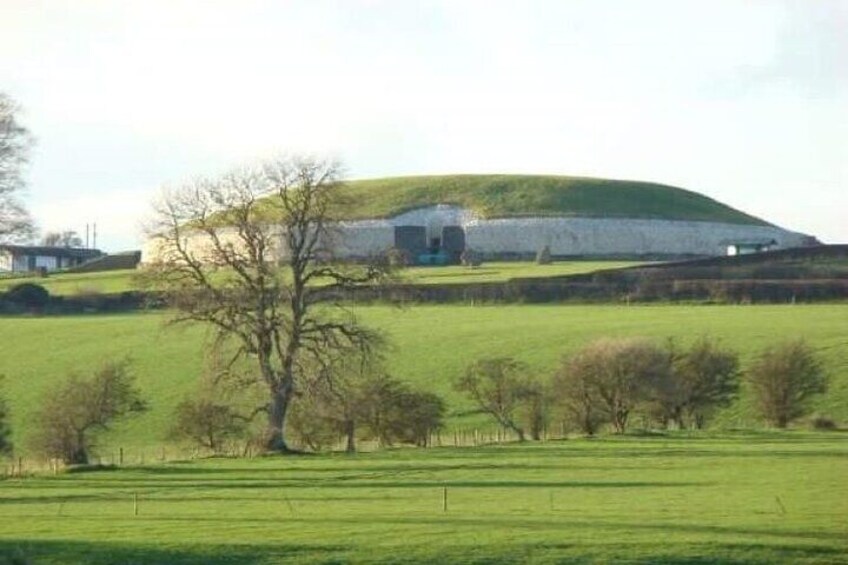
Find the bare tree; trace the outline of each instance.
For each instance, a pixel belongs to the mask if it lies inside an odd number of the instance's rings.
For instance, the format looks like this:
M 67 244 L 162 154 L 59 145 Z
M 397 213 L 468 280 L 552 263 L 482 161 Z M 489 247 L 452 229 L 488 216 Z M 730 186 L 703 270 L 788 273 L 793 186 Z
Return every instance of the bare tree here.
M 167 438 L 179 441 L 186 441 L 205 448 L 217 454 L 221 453 L 229 440 L 240 438 L 245 432 L 246 422 L 231 405 L 209 397 L 202 396 L 198 397 L 187 397 L 177 405 L 174 414 L 174 419 Z
M 63 235 L 59 232 L 53 232 L 51 231 L 44 234 L 41 239 L 41 244 L 48 247 L 52 247 L 59 246 Z
M 686 350 L 681 350 L 670 340 L 667 348 L 672 370 L 654 381 L 651 392 L 652 400 L 658 417 L 665 422 L 672 421 L 681 429 L 689 425 L 699 429 L 703 428 L 709 416 L 716 408 L 728 406 L 736 396 L 739 386 L 739 363 L 738 354 L 722 346 L 706 336 L 696 341 Z
M 618 433 L 625 433 L 629 416 L 636 406 L 648 397 L 649 390 L 656 382 L 666 380 L 670 371 L 670 361 L 668 355 L 660 348 L 643 339 L 629 338 L 627 339 L 601 339 L 589 344 L 577 353 L 573 362 L 572 371 L 579 371 L 581 379 L 590 387 L 590 396 L 597 400 L 597 406 Z M 581 388 L 577 387 L 575 391 L 580 394 Z M 576 401 L 580 402 L 579 396 Z
M 75 230 L 67 230 L 62 232 L 48 232 L 42 237 L 41 241 L 43 245 L 52 247 L 56 246 L 67 247 L 82 247 L 83 242 Z
M 20 191 L 25 187 L 23 172 L 28 156 L 31 139 L 29 132 L 17 120 L 18 107 L 12 99 L 4 93 L 0 92 L 0 241 L 14 241 L 28 239 L 32 234 L 34 224 L 19 198 Z
M 591 436 L 595 434 L 603 420 L 598 404 L 597 396 L 595 390 L 595 375 L 594 356 L 584 349 L 570 358 L 563 358 L 559 368 L 554 375 L 552 385 L 552 395 L 555 402 L 563 408 L 567 419 L 574 424 L 585 434 Z
M 147 409 L 135 385 L 134 378 L 129 371 L 129 361 L 105 363 L 89 380 L 72 375 L 61 385 L 47 391 L 41 403 L 31 442 L 34 449 L 44 456 L 61 459 L 68 464 L 87 464 L 94 445 L 94 437 L 97 433 L 108 429 L 117 420 Z
M 293 407 L 292 424 L 301 440 L 313 450 L 319 450 L 334 443 L 340 435 L 346 440 L 346 452 L 351 453 L 356 451 L 357 432 L 365 423 L 374 400 L 369 394 L 375 382 L 382 382 L 385 374 L 378 357 L 369 352 L 339 350 L 334 356 L 311 372 L 314 378 L 306 379 L 301 389 L 297 404 Z
M 278 452 L 288 451 L 285 435 L 286 415 L 299 383 L 308 376 L 308 371 L 342 348 L 367 350 L 378 335 L 359 324 L 352 312 L 337 297 L 340 291 L 383 280 L 385 272 L 374 265 L 343 265 L 334 257 L 338 241 L 334 228 L 340 206 L 340 167 L 334 162 L 304 158 L 269 161 L 261 167 L 233 172 L 219 178 L 200 180 L 170 192 L 155 207 L 155 220 L 151 230 L 151 243 L 157 247 L 158 259 L 149 266 L 147 279 L 153 287 L 165 290 L 169 304 L 177 309 L 176 322 L 203 322 L 215 329 L 216 343 L 235 345 L 234 359 L 251 359 L 255 378 L 264 385 L 268 399 L 262 406 L 267 412 L 266 449 Z
M 336 363 L 318 372 L 319 378 L 309 379 L 298 402 L 293 408 L 293 425 L 301 438 L 310 448 L 317 450 L 335 442 L 340 435 L 346 439 L 346 452 L 355 453 L 357 437 L 376 440 L 381 444 L 408 443 L 423 447 L 428 444 L 430 435 L 441 428 L 445 410 L 444 402 L 436 394 L 416 391 L 404 383 L 386 373 L 377 359 L 352 353 L 340 356 Z
M 518 436 L 520 441 L 525 441 L 525 428 L 519 419 L 519 411 L 526 406 L 528 400 L 532 400 L 533 392 L 529 384 L 531 380 L 527 368 L 523 363 L 511 358 L 489 358 L 479 360 L 471 364 L 455 384 L 456 389 L 469 395 L 481 411 L 493 417 L 501 426 L 513 430 Z
M 768 422 L 778 428 L 784 428 L 792 421 L 808 413 L 811 399 L 816 395 L 826 392 L 827 384 L 821 362 L 817 357 L 811 347 L 802 340 L 793 340 L 784 342 L 765 349 L 750 369 L 747 378 L 752 388 L 759 411 Z

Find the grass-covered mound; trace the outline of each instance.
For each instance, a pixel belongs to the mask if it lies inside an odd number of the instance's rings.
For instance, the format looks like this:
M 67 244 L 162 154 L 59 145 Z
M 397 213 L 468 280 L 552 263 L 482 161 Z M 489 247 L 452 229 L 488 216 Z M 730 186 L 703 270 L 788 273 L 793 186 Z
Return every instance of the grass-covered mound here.
M 764 221 L 739 211 L 698 193 L 670 186 L 653 183 L 580 177 L 529 175 L 451 175 L 447 176 L 411 176 L 352 181 L 345 185 L 348 203 L 343 215 L 351 219 L 390 217 L 409 210 L 439 204 L 452 204 L 471 209 L 483 217 L 562 216 L 637 218 L 725 222 L 739 224 L 765 225 Z

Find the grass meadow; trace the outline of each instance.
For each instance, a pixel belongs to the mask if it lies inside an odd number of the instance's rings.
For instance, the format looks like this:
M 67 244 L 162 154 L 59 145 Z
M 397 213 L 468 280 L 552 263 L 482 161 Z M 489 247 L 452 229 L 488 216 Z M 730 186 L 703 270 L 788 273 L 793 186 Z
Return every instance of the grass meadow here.
M 193 459 L 164 440 L 173 407 L 193 386 L 202 369 L 208 336 L 204 327 L 168 327 L 168 312 L 76 316 L 0 318 L 0 368 L 12 413 L 13 438 L 26 462 L 26 438 L 41 394 L 72 371 L 87 372 L 105 360 L 128 356 L 152 410 L 102 436 L 99 451 L 108 464 L 122 447 L 127 457 L 117 468 L 0 478 L 0 563 L 94 564 L 121 563 L 503 563 L 618 562 L 641 563 L 848 563 L 848 436 L 845 432 L 775 431 L 761 430 L 744 387 L 738 402 L 718 415 L 710 432 L 639 433 L 638 420 L 631 435 L 521 443 L 488 444 L 487 423 L 450 385 L 468 363 L 482 356 L 513 355 L 542 375 L 552 372 L 562 357 L 595 337 L 637 335 L 685 342 L 709 334 L 738 349 L 745 365 L 764 345 L 789 337 L 805 337 L 822 357 L 830 379 L 830 393 L 817 401 L 816 410 L 844 424 L 848 418 L 848 304 L 753 306 L 659 305 L 568 305 L 356 307 L 363 323 L 382 329 L 389 338 L 388 366 L 396 376 L 444 396 L 450 408 L 446 441 L 459 430 L 481 429 L 481 446 L 384 449 L 350 456 L 340 453 L 279 457 Z
M 830 392 L 816 402 L 815 410 L 844 424 L 848 419 L 848 304 L 812 305 L 702 306 L 682 305 L 624 306 L 600 305 L 417 306 L 400 309 L 386 306 L 359 307 L 355 310 L 365 324 L 382 329 L 389 339 L 388 367 L 395 376 L 443 396 L 449 405 L 448 433 L 455 429 L 478 429 L 487 434 L 488 419 L 472 412 L 470 403 L 453 391 L 452 382 L 471 361 L 486 356 L 513 356 L 527 363 L 530 369 L 545 376 L 555 370 L 562 357 L 592 339 L 604 336 L 645 336 L 661 341 L 672 336 L 684 343 L 703 335 L 713 335 L 740 352 L 744 366 L 762 347 L 790 336 L 807 338 L 822 358 L 830 380 Z M 0 374 L 6 375 L 5 390 L 12 409 L 13 440 L 25 452 L 27 431 L 42 393 L 73 371 L 85 374 L 105 360 L 131 356 L 140 387 L 152 408 L 146 414 L 119 426 L 101 439 L 105 453 L 121 447 L 132 450 L 163 448 L 172 410 L 199 378 L 204 366 L 204 347 L 209 341 L 205 328 L 167 326 L 167 312 L 111 315 L 0 318 Z M 737 402 L 717 415 L 714 426 L 723 429 L 756 427 L 760 425 L 744 387 Z
M 406 563 L 443 562 L 484 563 L 628 562 L 633 563 L 848 563 L 848 442 L 842 433 L 783 432 L 651 437 L 612 437 L 470 448 L 396 449 L 352 456 L 339 454 L 243 459 L 211 459 L 0 481 L 0 553 L 39 563 L 308 563 L 371 562 Z

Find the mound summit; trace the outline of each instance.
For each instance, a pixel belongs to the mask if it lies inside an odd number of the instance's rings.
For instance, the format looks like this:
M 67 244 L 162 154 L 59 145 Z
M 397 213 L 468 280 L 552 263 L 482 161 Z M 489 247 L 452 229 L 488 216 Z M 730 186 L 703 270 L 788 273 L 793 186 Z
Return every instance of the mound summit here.
M 675 220 L 708 221 L 755 225 L 768 225 L 763 220 L 734 209 L 699 193 L 667 185 L 645 182 L 579 177 L 531 175 L 448 175 L 395 177 L 346 182 L 345 190 L 351 203 L 344 215 L 350 219 L 389 218 L 414 209 L 443 204 L 469 209 L 481 218 L 500 218 L 538 216 L 638 218 Z

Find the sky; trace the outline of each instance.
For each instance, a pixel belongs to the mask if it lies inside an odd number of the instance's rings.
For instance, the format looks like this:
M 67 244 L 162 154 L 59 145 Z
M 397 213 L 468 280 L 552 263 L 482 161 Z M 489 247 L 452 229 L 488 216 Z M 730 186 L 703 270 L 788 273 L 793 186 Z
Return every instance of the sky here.
M 87 223 L 98 223 L 98 246 L 110 252 L 138 248 L 143 238 L 141 226 L 160 187 L 175 184 L 283 153 L 309 153 L 342 159 L 348 179 L 417 174 L 484 173 L 563 174 L 659 182 L 694 190 L 788 229 L 809 233 L 828 243 L 848 243 L 848 2 L 841 0 L 717 0 L 403 1 L 180 1 L 1 0 L 0 5 L 0 87 L 22 106 L 20 118 L 36 138 L 29 168 L 26 201 L 42 231 L 84 230 Z

